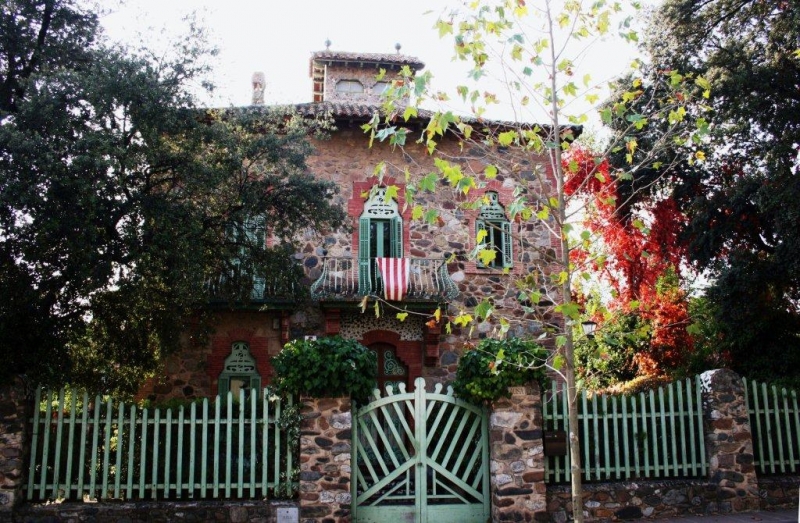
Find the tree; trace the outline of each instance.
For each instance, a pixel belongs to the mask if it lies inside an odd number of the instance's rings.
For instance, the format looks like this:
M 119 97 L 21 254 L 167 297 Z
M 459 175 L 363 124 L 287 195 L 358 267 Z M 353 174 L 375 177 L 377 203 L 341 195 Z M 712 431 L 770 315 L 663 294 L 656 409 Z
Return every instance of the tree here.
M 566 154 L 565 161 L 577 163 L 567 180 L 565 191 L 587 199 L 583 226 L 602 243 L 603 257 L 586 260 L 590 253 L 583 251 L 575 251 L 575 260 L 588 261 L 593 283 L 600 283 L 605 291 L 594 297 L 590 294 L 587 300 L 598 299 L 604 302 L 616 326 L 633 323 L 638 324 L 628 332 L 618 329 L 604 329 L 602 341 L 597 345 L 602 349 L 613 348 L 614 355 L 626 354 L 626 364 L 620 366 L 619 378 L 631 378 L 630 371 L 635 369 L 637 375 L 661 375 L 682 370 L 690 361 L 694 341 L 689 335 L 689 299 L 682 273 L 688 262 L 687 247 L 679 233 L 686 219 L 678 210 L 674 199 L 652 192 L 636 195 L 635 201 L 625 195 L 630 192 L 628 180 L 612 176 L 608 160 L 595 164 L 596 155 L 583 147 L 574 147 Z M 595 376 L 591 379 L 597 384 L 611 385 L 615 375 Z M 592 374 L 597 370 L 590 363 L 585 370 Z M 591 172 L 597 175 L 587 178 Z
M 0 164 L 3 174 L 0 196 L 0 252 L 4 271 L 1 279 L 3 374 L 24 373 L 42 383 L 80 382 L 98 389 L 133 392 L 146 374 L 153 371 L 162 356 L 177 348 L 181 334 L 197 324 L 197 311 L 208 300 L 208 284 L 223 275 L 235 284 L 226 286 L 232 300 L 248 295 L 253 280 L 277 256 L 285 263 L 285 248 L 265 249 L 263 236 L 248 234 L 254 217 L 262 217 L 278 244 L 289 242 L 297 229 L 336 227 L 343 213 L 330 202 L 336 187 L 307 175 L 304 160 L 310 148 L 304 137 L 322 123 L 309 123 L 287 111 L 237 112 L 198 109 L 191 89 L 208 73 L 203 59 L 214 51 L 206 45 L 202 30 L 191 24 L 187 37 L 176 44 L 174 56 L 156 58 L 145 50 L 113 49 L 102 44 L 95 15 L 78 0 L 29 0 L 4 4 L 0 83 L 4 86 L 0 119 Z
M 705 293 L 710 303 L 705 309 L 718 327 L 717 354 L 729 356 L 732 369 L 758 379 L 798 379 L 800 336 L 800 244 L 797 240 L 800 227 L 798 163 L 800 84 L 800 18 L 798 1 L 774 2 L 715 0 L 669 0 L 656 12 L 646 44 L 653 70 L 686 70 L 707 78 L 715 86 L 705 104 L 711 105 L 707 153 L 700 162 L 671 161 L 676 155 L 668 149 L 662 151 L 664 164 L 651 173 L 662 181 L 658 185 L 640 188 L 639 199 L 658 191 L 669 193 L 689 220 L 681 232 L 688 243 L 690 257 L 697 268 L 709 274 L 712 283 Z M 640 140 L 640 153 L 650 149 L 648 136 Z M 686 110 L 695 111 L 693 103 Z
M 470 63 L 469 77 L 478 84 L 458 86 L 457 96 L 473 107 L 474 117 L 462 119 L 449 110 L 434 111 L 419 139 L 433 153 L 444 134 L 453 133 L 474 156 L 474 148 L 495 161 L 482 172 L 470 172 L 469 162 L 438 160 L 435 176 L 466 195 L 499 173 L 511 177 L 544 156 L 550 164 L 546 172 L 534 172 L 535 181 L 520 189 L 516 199 L 508 208 L 511 218 L 544 224 L 556 249 L 541 249 L 539 269 L 520 279 L 514 286 L 527 311 L 547 327 L 541 340 L 551 347 L 548 365 L 564 376 L 569 396 L 568 405 L 570 426 L 578 427 L 573 328 L 579 324 L 584 312 L 573 298 L 573 278 L 581 278 L 584 271 L 574 263 L 573 251 L 592 247 L 590 231 L 575 235 L 577 212 L 571 205 L 575 199 L 564 190 L 569 171 L 578 165 L 563 162 L 563 151 L 569 148 L 579 129 L 574 126 L 588 120 L 584 110 L 570 115 L 567 104 L 579 97 L 594 106 L 599 99 L 589 77 L 578 78 L 571 42 L 585 43 L 608 32 L 621 10 L 620 3 L 599 1 L 587 6 L 577 2 L 507 0 L 469 3 L 465 8 L 436 22 L 441 36 L 451 36 L 456 59 Z M 630 131 L 641 129 L 652 123 L 630 107 L 648 93 L 644 87 L 654 83 L 667 85 L 670 96 L 648 101 L 662 105 L 661 114 L 649 116 L 667 141 L 678 138 L 690 147 L 700 140 L 693 126 L 681 126 L 686 113 L 679 110 L 691 94 L 685 87 L 689 82 L 706 82 L 701 78 L 661 72 L 648 77 L 637 76 L 623 92 L 619 100 L 602 109 L 603 120 L 610 121 L 615 116 L 627 122 Z M 391 102 L 415 93 L 418 102 L 448 100 L 447 94 L 427 91 L 431 74 L 414 77 L 406 70 L 405 81 L 398 82 L 389 90 L 384 119 L 376 117 L 368 127 L 373 138 L 384 139 L 401 148 L 414 132 L 402 123 L 420 112 L 415 106 L 403 106 Z M 499 101 L 498 94 L 481 84 L 493 74 L 503 79 L 501 86 L 511 97 L 517 120 L 503 125 L 484 121 L 486 107 Z M 583 521 L 580 446 L 577 430 L 570 433 L 573 508 L 576 521 Z M 611 145 L 632 155 L 624 171 L 613 171 L 612 176 L 634 177 L 640 168 L 649 167 L 652 157 L 633 163 L 632 153 L 638 148 L 635 140 L 624 135 Z M 489 295 L 471 311 L 457 311 L 450 316 L 457 326 L 484 319 L 496 312 Z M 486 265 L 498 256 L 484 231 L 478 231 L 473 255 Z M 437 189 L 427 173 L 407 174 L 414 182 L 405 201 L 413 201 L 415 194 Z M 636 39 L 623 16 L 619 27 L 628 40 Z M 416 214 L 423 219 L 436 219 L 435 210 L 421 210 Z M 545 124 L 526 123 L 522 115 L 533 116 L 533 122 L 544 117 Z M 508 320 L 500 318 L 500 333 L 508 329 Z M 587 180 L 599 175 L 592 169 Z M 563 319 L 554 321 L 554 313 Z

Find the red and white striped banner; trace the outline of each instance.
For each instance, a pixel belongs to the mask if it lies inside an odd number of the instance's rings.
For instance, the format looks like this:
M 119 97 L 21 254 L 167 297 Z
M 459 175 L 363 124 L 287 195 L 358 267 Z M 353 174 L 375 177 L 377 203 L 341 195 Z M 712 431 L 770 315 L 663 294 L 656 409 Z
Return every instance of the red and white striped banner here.
M 376 258 L 376 264 L 383 280 L 384 288 L 384 295 L 386 300 L 401 301 L 408 289 L 409 275 L 409 264 L 407 258 Z

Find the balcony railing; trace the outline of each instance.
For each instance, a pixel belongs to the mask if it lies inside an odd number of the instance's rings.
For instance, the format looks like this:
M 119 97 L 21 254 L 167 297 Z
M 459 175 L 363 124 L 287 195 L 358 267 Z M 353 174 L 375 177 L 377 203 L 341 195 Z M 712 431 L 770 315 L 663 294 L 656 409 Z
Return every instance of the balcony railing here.
M 250 289 L 249 296 L 237 295 L 237 285 L 236 281 L 237 275 L 231 277 L 224 275 L 209 283 L 211 301 L 232 301 L 237 302 L 242 301 L 261 302 L 284 301 L 294 301 L 308 295 L 301 285 L 300 280 L 302 274 L 294 270 L 286 270 L 271 274 L 269 278 L 256 277 L 247 282 Z
M 383 296 L 383 282 L 374 259 L 365 260 L 343 257 L 328 257 L 323 259 L 323 268 L 321 276 L 311 286 L 311 299 L 346 300 L 367 296 Z M 448 273 L 447 265 L 443 259 L 409 258 L 409 278 L 408 287 L 405 293 L 405 300 L 425 300 L 448 301 L 458 297 L 459 289 Z

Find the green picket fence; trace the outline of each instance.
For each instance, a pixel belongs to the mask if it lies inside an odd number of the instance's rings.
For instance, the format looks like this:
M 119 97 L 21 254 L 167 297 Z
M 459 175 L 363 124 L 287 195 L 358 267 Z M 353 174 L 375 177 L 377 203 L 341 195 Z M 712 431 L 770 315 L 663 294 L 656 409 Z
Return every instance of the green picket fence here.
M 744 379 L 745 393 L 753 438 L 755 465 L 759 474 L 800 474 L 800 413 L 796 391 L 783 388 L 779 390 L 777 386 L 768 387 L 765 383 Z
M 667 385 L 658 389 L 627 396 L 607 395 L 589 395 L 583 390 L 578 399 L 582 475 L 584 482 L 641 479 L 706 477 L 707 467 L 704 442 L 700 380 L 696 377 Z M 545 431 L 564 431 L 569 435 L 566 389 L 553 381 L 551 388 L 545 392 L 543 406 Z M 569 444 L 567 440 L 567 456 L 547 456 L 547 482 L 557 483 L 570 481 Z
M 248 397 L 242 389 L 237 399 L 230 393 L 225 397 L 177 408 L 142 408 L 99 396 L 91 399 L 87 393 L 45 391 L 38 389 L 32 425 L 31 454 L 27 487 L 27 500 L 162 499 L 259 498 L 273 497 L 276 489 L 286 491 L 287 481 L 291 481 L 292 459 L 299 442 L 290 440 L 278 424 L 282 407 L 280 400 L 271 400 L 267 390 L 251 392 Z

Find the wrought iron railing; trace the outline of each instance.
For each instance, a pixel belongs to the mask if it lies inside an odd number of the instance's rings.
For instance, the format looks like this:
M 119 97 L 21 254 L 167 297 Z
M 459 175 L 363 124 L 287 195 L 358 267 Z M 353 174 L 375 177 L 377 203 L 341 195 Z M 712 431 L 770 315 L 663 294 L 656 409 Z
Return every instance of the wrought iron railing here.
M 360 260 L 356 258 L 340 257 L 328 257 L 323 259 L 322 275 L 311 285 L 311 298 L 316 299 L 352 299 L 364 296 L 383 296 L 383 282 L 374 259 Z M 457 285 L 450 277 L 445 260 L 441 259 L 415 258 L 408 258 L 409 266 L 409 280 L 405 295 L 405 299 L 447 301 L 452 300 L 460 294 Z
M 211 301 L 229 300 L 238 301 L 248 301 L 294 300 L 303 296 L 306 292 L 301 285 L 302 271 L 293 266 L 286 270 L 274 272 L 268 277 L 258 277 L 248 278 L 246 284 L 240 287 L 239 276 L 235 274 L 230 276 L 223 275 L 208 283 Z M 249 296 L 238 294 L 241 287 L 250 289 Z

